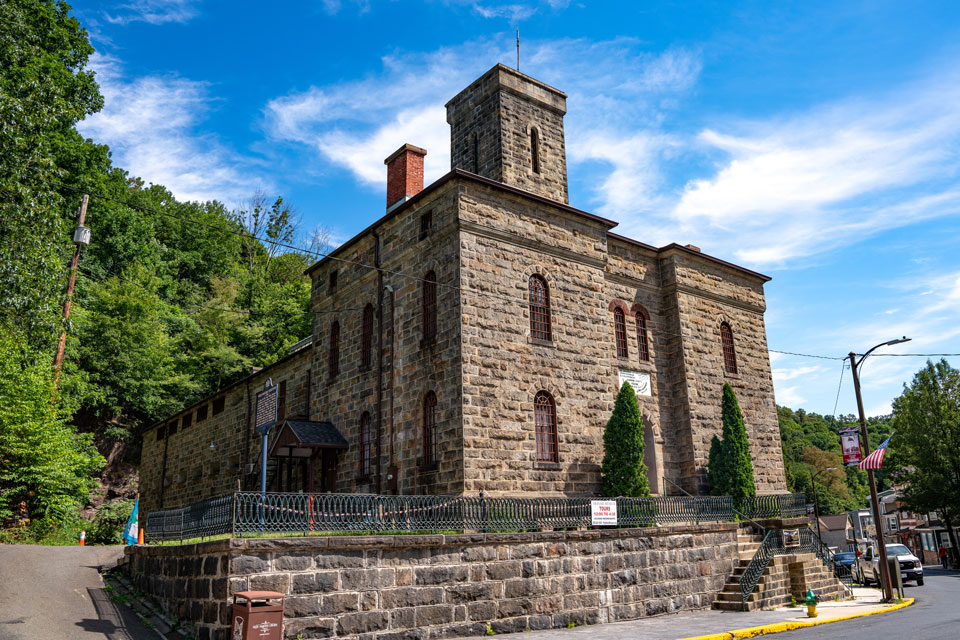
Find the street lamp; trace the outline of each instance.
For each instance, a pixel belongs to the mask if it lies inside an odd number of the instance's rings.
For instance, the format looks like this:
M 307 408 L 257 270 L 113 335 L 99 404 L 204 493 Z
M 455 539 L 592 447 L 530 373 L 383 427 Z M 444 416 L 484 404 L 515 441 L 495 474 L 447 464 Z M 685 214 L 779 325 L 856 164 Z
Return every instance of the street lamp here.
M 875 527 L 877 534 L 880 559 L 880 571 L 884 600 L 891 600 L 893 596 L 891 581 L 887 565 L 887 556 L 882 534 L 880 529 L 881 517 L 874 472 L 872 469 L 867 469 Z M 890 346 L 910 341 L 910 339 L 904 336 L 900 339 L 891 340 L 877 345 L 865 352 L 858 360 L 855 352 L 849 353 L 859 415 L 861 437 L 864 449 L 864 456 L 870 455 L 870 447 L 867 426 L 864 412 L 859 379 L 858 368 L 870 353 L 882 346 Z
M 818 502 L 815 484 L 815 479 L 823 473 L 838 469 L 834 467 L 830 467 L 810 475 L 812 488 L 813 492 L 815 516 L 817 523 L 817 532 L 818 538 L 822 544 L 821 528 L 819 515 Z

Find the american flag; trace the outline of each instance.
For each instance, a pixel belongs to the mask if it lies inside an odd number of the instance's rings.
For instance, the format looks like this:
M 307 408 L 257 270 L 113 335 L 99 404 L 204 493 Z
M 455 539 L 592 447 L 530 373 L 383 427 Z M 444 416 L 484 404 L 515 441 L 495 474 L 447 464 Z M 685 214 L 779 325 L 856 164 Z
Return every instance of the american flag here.
M 864 460 L 859 463 L 858 468 L 868 470 L 880 470 L 881 468 L 885 453 L 892 434 L 880 444 L 877 449 L 867 456 Z

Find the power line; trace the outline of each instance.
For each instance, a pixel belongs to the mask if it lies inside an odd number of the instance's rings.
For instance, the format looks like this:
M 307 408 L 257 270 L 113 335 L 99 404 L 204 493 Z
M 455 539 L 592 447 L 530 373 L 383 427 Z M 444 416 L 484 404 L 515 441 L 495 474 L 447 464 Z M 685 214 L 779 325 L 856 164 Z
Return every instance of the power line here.
M 919 353 L 873 353 L 870 357 L 960 357 L 960 353 L 925 353 L 927 354 Z M 856 354 L 860 356 L 864 354 Z
M 772 349 L 768 349 L 769 352 L 790 355 L 810 358 L 832 360 L 846 360 L 842 357 L 835 357 L 802 353 L 785 351 L 778 350 Z
M 832 414 L 836 421 L 836 414 L 837 408 L 839 401 L 840 391 L 841 391 L 844 374 L 848 364 L 844 361 L 841 365 L 840 380 L 839 378 L 838 388 L 836 396 L 835 403 Z
M 185 301 L 181 302 L 174 301 L 160 297 L 156 292 L 134 281 L 119 275 L 101 266 L 109 275 L 143 290 L 156 295 L 165 303 L 175 306 L 189 306 L 221 312 L 243 314 L 254 316 L 298 316 L 355 311 L 361 311 L 361 308 L 353 308 L 289 313 L 273 311 L 263 312 L 218 307 Z M 96 282 L 104 283 L 104 280 L 93 277 L 90 268 L 82 267 L 87 277 Z
M 88 190 L 77 188 L 51 179 L 50 182 L 75 193 L 86 193 L 93 197 L 112 202 L 145 213 L 149 213 L 211 228 L 222 232 L 288 249 L 317 258 L 328 258 L 337 262 L 410 279 L 419 282 L 428 282 L 425 278 L 404 272 L 381 268 L 363 262 L 341 258 L 321 251 L 312 250 L 273 240 L 261 238 L 251 233 L 175 214 L 128 202 Z M 529 301 L 448 283 L 430 281 L 437 285 L 463 293 L 470 293 L 495 299 L 501 302 L 512 302 L 526 306 Z M 844 358 L 768 349 L 770 352 L 803 357 L 832 360 L 843 360 Z M 596 316 L 564 310 L 559 313 L 593 322 L 597 320 Z M 305 313 L 336 313 L 342 311 L 357 311 L 361 309 L 343 309 Z M 205 307 L 226 312 L 256 314 L 252 312 Z M 681 334 L 669 334 L 657 331 L 661 337 L 688 337 Z M 551 315 L 558 315 L 557 309 L 551 309 Z M 193 304 L 193 306 L 204 307 L 204 305 Z M 652 328 L 656 331 L 656 321 Z M 886 355 L 903 355 L 901 354 L 882 354 Z

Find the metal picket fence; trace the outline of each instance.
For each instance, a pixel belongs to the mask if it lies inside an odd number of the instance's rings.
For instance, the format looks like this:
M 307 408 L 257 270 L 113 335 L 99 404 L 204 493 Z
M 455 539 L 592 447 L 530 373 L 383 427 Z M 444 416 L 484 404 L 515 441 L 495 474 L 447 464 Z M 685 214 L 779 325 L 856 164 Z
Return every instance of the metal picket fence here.
M 388 496 L 364 494 L 322 494 L 237 492 L 182 507 L 150 512 L 144 522 L 147 541 L 183 540 L 221 535 L 306 535 L 325 532 L 357 533 L 467 531 L 513 531 L 585 528 L 591 526 L 591 498 L 544 498 L 433 496 Z M 805 513 L 803 494 L 785 494 L 735 500 L 728 496 L 667 496 L 636 498 L 616 498 L 619 527 L 633 527 L 672 523 L 729 522 L 747 517 L 753 519 L 792 517 Z

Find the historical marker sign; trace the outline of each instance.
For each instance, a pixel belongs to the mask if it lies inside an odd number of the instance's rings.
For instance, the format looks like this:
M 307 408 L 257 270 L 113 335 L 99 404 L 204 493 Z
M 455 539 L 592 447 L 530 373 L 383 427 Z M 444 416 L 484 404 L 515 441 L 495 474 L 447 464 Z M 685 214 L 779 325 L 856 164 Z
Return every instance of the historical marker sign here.
M 263 390 L 257 393 L 256 398 L 255 428 L 259 434 L 264 435 L 273 427 L 277 420 L 278 390 L 278 385 L 272 385 L 272 379 L 267 379 Z
M 613 500 L 606 501 L 602 500 L 591 500 L 592 526 L 617 526 L 617 502 Z
M 619 372 L 619 385 L 622 386 L 623 382 L 629 382 L 637 395 L 648 396 L 652 396 L 651 387 L 651 381 L 650 374 L 648 373 L 620 369 Z

